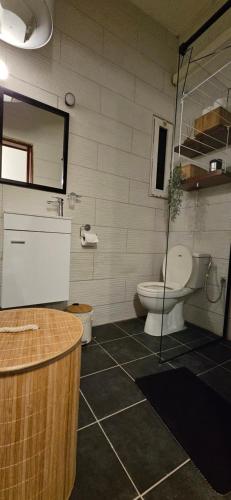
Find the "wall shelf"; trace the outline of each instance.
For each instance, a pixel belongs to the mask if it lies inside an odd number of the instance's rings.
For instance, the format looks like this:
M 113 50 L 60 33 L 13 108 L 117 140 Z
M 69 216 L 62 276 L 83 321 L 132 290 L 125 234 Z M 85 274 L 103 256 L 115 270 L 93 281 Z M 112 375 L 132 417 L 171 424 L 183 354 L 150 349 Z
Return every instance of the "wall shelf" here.
M 214 150 L 218 150 L 226 147 L 231 144 L 231 134 L 228 132 L 231 125 L 231 113 L 220 106 L 209 112 L 201 116 L 195 120 L 193 130 L 195 137 L 187 137 L 181 146 L 178 145 L 175 149 L 177 153 L 180 151 L 182 155 L 191 158 L 210 153 Z
M 224 184 L 229 183 L 231 182 L 231 168 L 230 171 L 225 173 L 221 170 L 218 170 L 214 172 L 209 172 L 204 175 L 189 178 L 186 180 L 182 181 L 182 186 L 183 190 L 187 191 L 191 191 L 199 189 L 207 188 Z
M 227 142 L 227 127 L 221 124 L 216 126 L 209 130 L 209 136 L 204 133 L 199 134 L 194 138 L 189 137 L 182 143 L 181 147 L 177 146 L 175 147 L 174 151 L 179 153 L 179 149 L 182 155 L 189 158 L 193 158 L 197 157 L 201 155 L 207 154 L 225 147 Z M 230 134 L 228 142 L 229 146 L 231 143 L 231 134 Z

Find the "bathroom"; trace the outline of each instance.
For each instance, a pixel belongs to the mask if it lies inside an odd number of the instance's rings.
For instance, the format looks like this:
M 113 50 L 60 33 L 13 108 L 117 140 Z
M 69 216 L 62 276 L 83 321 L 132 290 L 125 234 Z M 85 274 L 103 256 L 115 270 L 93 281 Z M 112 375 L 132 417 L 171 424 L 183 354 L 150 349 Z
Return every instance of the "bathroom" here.
M 80 391 L 77 398 L 78 417 L 76 477 L 68 491 L 50 494 L 35 486 L 31 489 L 17 489 L 11 494 L 5 479 L 0 487 L 0 500 L 68 500 L 145 500 L 219 499 L 221 494 L 231 499 L 231 486 L 216 488 L 195 457 L 171 428 L 136 380 L 149 376 L 165 376 L 169 371 L 186 368 L 217 393 L 227 405 L 231 403 L 231 340 L 229 303 L 231 223 L 230 217 L 231 187 L 229 181 L 210 185 L 207 189 L 180 190 L 181 203 L 176 218 L 172 217 L 168 201 L 168 181 L 174 165 L 192 165 L 209 170 L 211 160 L 222 159 L 222 168 L 229 167 L 229 137 L 223 151 L 211 151 L 189 162 L 181 144 L 193 135 L 194 121 L 214 108 L 213 103 L 229 108 L 223 101 L 231 76 L 228 64 L 231 60 L 231 50 L 221 50 L 229 46 L 231 11 L 227 2 L 203 0 L 200 4 L 178 0 L 175 6 L 168 0 L 154 2 L 150 0 L 55 0 L 50 21 L 50 32 L 40 48 L 18 46 L 15 40 L 0 35 L 0 110 L 4 140 L 11 138 L 9 107 L 15 104 L 18 131 L 13 138 L 35 145 L 32 128 L 28 131 L 28 114 L 24 122 L 21 105 L 26 105 L 36 120 L 37 158 L 41 176 L 35 176 L 36 155 L 24 181 L 1 174 L 0 190 L 1 266 L 0 275 L 2 328 L 5 316 L 14 308 L 49 309 L 51 315 L 62 314 L 74 303 L 90 305 L 86 313 L 88 325 L 92 322 L 92 341 L 82 345 Z M 185 290 L 198 262 L 204 262 L 199 286 L 177 303 L 180 326 L 174 327 L 167 308 L 169 282 L 178 283 Z M 158 315 L 146 322 L 148 310 L 140 297 L 148 283 L 160 289 Z M 189 260 L 189 273 L 179 282 L 180 266 L 170 264 L 170 251 L 178 248 Z M 20 260 L 26 235 L 35 231 L 38 239 L 44 235 L 44 248 L 34 239 L 32 249 L 21 266 Z M 181 52 L 182 67 L 177 70 L 179 49 L 218 10 L 217 18 Z M 48 172 L 56 147 L 61 148 L 62 168 L 55 180 Z M 1 7 L 26 17 L 25 1 L 2 0 Z M 216 72 L 218 61 L 225 73 L 215 75 L 201 92 L 188 92 Z M 160 132 L 167 129 L 164 158 L 159 170 Z M 63 126 L 61 136 L 49 127 L 48 115 Z M 19 347 L 20 332 L 3 334 L 13 336 Z M 192 63 L 191 46 L 199 61 Z M 36 476 L 36 461 L 29 476 Z M 177 287 L 170 291 L 175 301 Z M 206 54 L 212 55 L 201 68 Z M 30 186 L 32 169 L 35 186 Z M 61 407 L 52 415 L 57 420 Z M 0 393 L 3 377 L 0 371 Z M 48 118 L 40 123 L 40 115 Z M 175 146 L 172 162 L 172 142 Z

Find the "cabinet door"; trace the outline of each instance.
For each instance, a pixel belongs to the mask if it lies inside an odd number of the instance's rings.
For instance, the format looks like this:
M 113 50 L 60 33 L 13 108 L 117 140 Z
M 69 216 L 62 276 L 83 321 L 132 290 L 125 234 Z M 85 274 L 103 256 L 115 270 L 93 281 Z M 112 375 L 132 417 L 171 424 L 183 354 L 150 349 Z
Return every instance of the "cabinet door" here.
M 20 231 L 4 230 L 3 259 L 3 273 L 2 282 L 1 305 L 2 308 L 41 304 L 68 300 L 69 296 L 70 239 L 70 234 Z

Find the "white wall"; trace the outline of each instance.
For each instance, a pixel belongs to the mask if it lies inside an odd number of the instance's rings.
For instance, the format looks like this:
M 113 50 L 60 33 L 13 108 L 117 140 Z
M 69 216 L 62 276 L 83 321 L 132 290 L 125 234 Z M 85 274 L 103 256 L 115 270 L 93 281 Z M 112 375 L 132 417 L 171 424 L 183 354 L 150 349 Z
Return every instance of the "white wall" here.
M 229 252 L 231 241 L 231 183 L 223 186 L 219 186 L 202 190 L 197 193 L 187 194 L 185 197 L 184 206 L 176 222 L 171 224 L 170 240 L 171 244 L 184 244 L 196 252 L 209 253 L 212 257 L 213 263 L 213 267 L 209 277 L 208 286 L 209 295 L 214 300 L 219 294 L 220 279 L 223 275 L 227 280 Z M 212 304 L 208 301 L 204 289 L 190 296 L 185 307 L 185 315 L 188 320 L 221 336 L 223 330 L 223 326 L 225 306 L 225 289 L 221 299 L 218 303 Z
M 68 177 L 68 192 L 73 191 L 84 196 L 73 213 L 65 202 L 65 215 L 73 218 L 70 296 L 71 301 L 88 302 L 95 306 L 95 323 L 103 323 L 135 316 L 137 310 L 134 304 L 136 286 L 141 280 L 158 279 L 165 247 L 166 215 L 166 201 L 148 197 L 153 112 L 172 121 L 174 109 L 174 89 L 171 84 L 171 73 L 175 68 L 177 42 L 175 38 L 131 4 L 123 0 L 67 0 L 56 0 L 55 33 L 51 43 L 40 51 L 23 51 L 1 44 L 1 52 L 9 67 L 10 77 L 6 84 L 11 89 L 68 111 L 64 103 L 64 94 L 68 91 L 75 93 L 77 106 L 70 110 L 70 135 Z M 1 209 L 26 213 L 49 214 L 46 202 L 51 196 L 47 193 L 8 186 L 1 188 Z M 79 238 L 80 224 L 90 223 L 100 236 L 97 250 L 81 249 Z

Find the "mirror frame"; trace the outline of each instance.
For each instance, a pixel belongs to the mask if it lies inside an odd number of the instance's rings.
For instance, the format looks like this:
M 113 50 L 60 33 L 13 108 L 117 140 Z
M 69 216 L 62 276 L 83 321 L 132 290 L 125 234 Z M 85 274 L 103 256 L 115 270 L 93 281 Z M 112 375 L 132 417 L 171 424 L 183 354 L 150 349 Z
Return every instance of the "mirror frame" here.
M 66 194 L 67 182 L 68 149 L 69 131 L 69 113 L 29 97 L 1 86 L 0 87 L 0 154 L 0 184 L 4 184 L 27 188 L 58 193 Z M 31 105 L 63 117 L 64 121 L 63 136 L 63 188 L 58 188 L 37 184 L 33 184 L 28 182 L 16 181 L 18 180 L 5 179 L 1 177 L 2 165 L 2 147 L 3 137 L 4 115 L 4 94 L 14 98 L 22 101 Z

